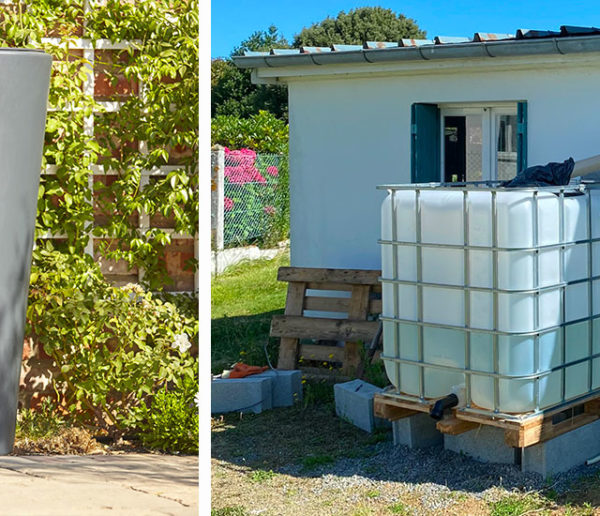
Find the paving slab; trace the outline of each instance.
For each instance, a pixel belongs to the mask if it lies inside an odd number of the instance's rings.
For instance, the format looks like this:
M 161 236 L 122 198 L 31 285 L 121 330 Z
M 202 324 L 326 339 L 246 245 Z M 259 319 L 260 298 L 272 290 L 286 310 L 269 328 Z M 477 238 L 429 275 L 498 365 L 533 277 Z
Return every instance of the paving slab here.
M 126 454 L 120 455 L 56 456 L 0 456 L 0 513 L 4 515 L 34 516 L 106 515 L 198 515 L 198 458 L 194 456 L 174 456 L 147 454 Z

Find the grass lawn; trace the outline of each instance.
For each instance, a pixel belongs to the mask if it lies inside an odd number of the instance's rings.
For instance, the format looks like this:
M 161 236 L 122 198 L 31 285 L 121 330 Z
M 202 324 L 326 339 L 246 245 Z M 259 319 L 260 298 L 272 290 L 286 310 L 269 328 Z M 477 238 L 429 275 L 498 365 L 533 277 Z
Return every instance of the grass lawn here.
M 230 268 L 223 274 L 213 279 L 211 289 L 211 366 L 213 374 L 218 374 L 240 359 L 251 365 L 267 365 L 264 349 L 266 343 L 271 362 L 276 365 L 278 339 L 269 339 L 270 320 L 274 314 L 283 313 L 287 288 L 287 283 L 277 281 L 277 272 L 279 267 L 289 265 L 289 254 L 283 253 L 270 260 L 260 260 L 238 264 Z

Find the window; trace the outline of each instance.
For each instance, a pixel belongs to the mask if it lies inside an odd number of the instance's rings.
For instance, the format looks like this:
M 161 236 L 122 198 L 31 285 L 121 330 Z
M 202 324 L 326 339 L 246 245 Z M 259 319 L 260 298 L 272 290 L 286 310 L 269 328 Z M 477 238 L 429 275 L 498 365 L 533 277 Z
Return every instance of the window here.
M 510 179 L 526 167 L 526 102 L 518 103 L 499 103 L 492 105 L 457 105 L 413 104 L 412 109 L 412 150 L 411 169 L 413 182 L 435 182 L 439 181 L 454 182 Z

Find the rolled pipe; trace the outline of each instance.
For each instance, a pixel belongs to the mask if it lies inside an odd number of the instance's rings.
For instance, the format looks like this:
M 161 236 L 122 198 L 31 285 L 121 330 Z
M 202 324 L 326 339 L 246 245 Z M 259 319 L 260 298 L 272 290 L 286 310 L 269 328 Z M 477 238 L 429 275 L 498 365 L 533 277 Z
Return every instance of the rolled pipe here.
M 430 415 L 434 420 L 438 421 L 443 418 L 443 414 L 446 409 L 451 408 L 459 404 L 459 399 L 456 394 L 452 393 L 443 398 L 440 399 L 435 403 L 430 411 Z

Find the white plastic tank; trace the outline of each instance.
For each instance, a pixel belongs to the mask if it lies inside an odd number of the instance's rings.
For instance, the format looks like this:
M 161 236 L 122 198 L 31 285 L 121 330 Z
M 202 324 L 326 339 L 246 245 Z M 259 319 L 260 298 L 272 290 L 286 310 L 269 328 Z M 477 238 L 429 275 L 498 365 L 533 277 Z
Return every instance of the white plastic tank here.
M 0 168 L 0 233 L 2 237 L 0 254 L 0 455 L 12 452 L 15 430 L 18 392 L 30 269 L 35 223 L 51 63 L 51 56 L 43 52 L 31 49 L 17 49 L 1 48 L 0 53 Z
M 509 413 L 517 413 L 544 409 L 600 388 L 600 321 L 595 316 L 600 313 L 600 280 L 591 279 L 600 273 L 600 243 L 592 240 L 600 237 L 600 190 L 584 187 L 521 189 L 492 188 L 479 185 L 460 187 L 432 185 L 387 186 L 389 193 L 382 206 L 382 283 L 384 338 L 384 363 L 388 377 L 401 393 L 420 398 L 436 398 L 449 394 L 454 387 L 464 385 L 470 406 Z

